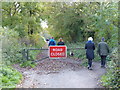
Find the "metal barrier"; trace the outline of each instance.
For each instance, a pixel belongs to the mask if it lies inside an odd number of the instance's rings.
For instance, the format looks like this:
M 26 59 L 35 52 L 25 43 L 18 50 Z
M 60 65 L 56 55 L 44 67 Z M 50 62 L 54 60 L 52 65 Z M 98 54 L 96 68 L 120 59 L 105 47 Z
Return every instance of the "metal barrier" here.
M 40 48 L 42 49 L 23 49 L 22 54 L 24 62 L 25 61 L 29 60 L 29 51 L 32 50 L 49 50 L 45 48 Z M 67 51 L 71 50 L 80 49 L 85 49 L 82 47 L 80 48 L 67 48 Z M 47 58 L 49 58 L 49 55 L 48 57 L 44 57 L 44 58 L 38 60 L 34 60 L 33 62 L 37 62 L 43 60 Z M 72 53 L 71 51 L 71 56 L 74 55 L 73 51 Z

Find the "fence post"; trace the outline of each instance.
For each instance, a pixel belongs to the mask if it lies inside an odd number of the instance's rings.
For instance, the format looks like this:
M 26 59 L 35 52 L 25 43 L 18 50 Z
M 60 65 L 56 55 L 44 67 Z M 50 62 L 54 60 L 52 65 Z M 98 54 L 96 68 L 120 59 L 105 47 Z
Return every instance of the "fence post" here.
M 26 53 L 25 49 L 23 49 L 22 54 L 23 59 L 25 62 L 26 58 Z
M 29 50 L 27 50 L 27 60 L 29 60 L 29 56 L 28 58 L 29 54 Z

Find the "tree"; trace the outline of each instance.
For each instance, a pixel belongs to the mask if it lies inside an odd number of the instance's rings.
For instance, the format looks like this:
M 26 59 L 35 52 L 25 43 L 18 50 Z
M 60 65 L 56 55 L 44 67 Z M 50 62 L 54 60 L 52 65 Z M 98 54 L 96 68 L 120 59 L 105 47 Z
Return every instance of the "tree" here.
M 10 28 L 15 30 L 18 31 L 21 37 L 27 35 L 32 35 L 32 34 L 40 32 L 41 28 L 40 23 L 40 10 L 39 5 L 38 3 L 24 2 L 3 2 L 2 7 L 4 11 L 3 10 L 2 18 L 3 22 L 2 20 L 3 24 L 1 25 L 4 27 L 10 27 Z

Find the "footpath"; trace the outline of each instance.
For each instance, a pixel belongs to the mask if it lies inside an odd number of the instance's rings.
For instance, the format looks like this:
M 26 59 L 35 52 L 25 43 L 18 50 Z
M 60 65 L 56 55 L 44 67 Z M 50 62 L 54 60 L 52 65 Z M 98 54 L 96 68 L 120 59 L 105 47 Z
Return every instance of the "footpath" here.
M 48 57 L 47 59 L 37 62 L 38 63 L 36 67 L 34 68 L 22 68 L 18 65 L 14 65 L 15 68 L 23 74 L 23 79 L 20 84 L 17 85 L 17 88 L 102 88 L 100 81 L 99 82 L 101 75 L 103 75 L 106 71 L 106 69 L 100 67 L 100 62 L 93 62 L 93 70 L 88 70 L 87 68 L 80 65 L 81 64 L 81 60 L 77 61 L 73 59 L 69 58 L 64 59 L 50 60 Z M 44 51 L 38 55 L 37 58 L 39 58 L 43 56 L 47 56 L 47 51 Z

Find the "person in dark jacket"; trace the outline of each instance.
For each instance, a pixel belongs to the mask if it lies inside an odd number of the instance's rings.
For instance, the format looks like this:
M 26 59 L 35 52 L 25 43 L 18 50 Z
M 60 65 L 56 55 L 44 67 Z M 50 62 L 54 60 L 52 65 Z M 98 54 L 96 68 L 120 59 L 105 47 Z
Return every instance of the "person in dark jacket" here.
M 56 44 L 59 45 L 65 45 L 65 43 L 64 43 L 62 38 L 60 38 L 58 43 Z
M 48 46 L 55 46 L 56 44 L 56 42 L 53 37 L 49 40 L 49 42 Z
M 97 51 L 101 58 L 101 67 L 105 68 L 106 58 L 109 53 L 109 48 L 106 42 L 105 41 L 104 37 L 102 37 L 101 41 L 98 45 L 98 50 Z
M 92 59 L 94 59 L 94 54 L 95 46 L 93 40 L 93 38 L 91 37 L 89 37 L 88 40 L 85 45 L 86 52 L 86 56 L 88 60 L 88 69 L 92 70 Z

